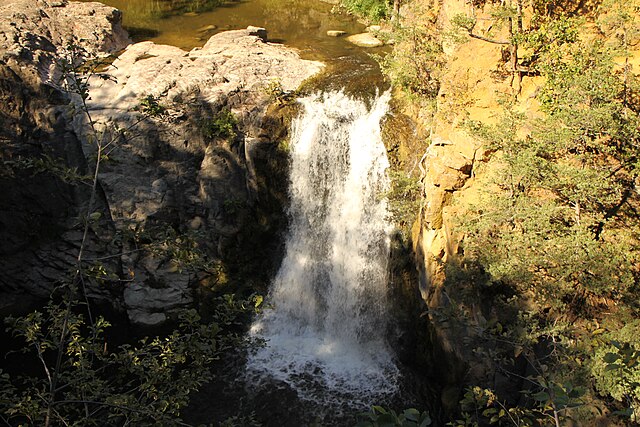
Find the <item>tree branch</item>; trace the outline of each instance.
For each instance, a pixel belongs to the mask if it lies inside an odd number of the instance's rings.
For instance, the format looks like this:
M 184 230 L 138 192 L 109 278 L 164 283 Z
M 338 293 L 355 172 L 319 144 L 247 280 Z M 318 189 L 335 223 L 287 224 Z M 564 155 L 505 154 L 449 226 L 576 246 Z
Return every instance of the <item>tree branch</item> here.
M 479 35 L 475 34 L 470 31 L 469 30 L 468 34 L 470 37 L 494 44 L 506 45 L 510 45 L 512 43 L 509 41 L 496 40 Z
M 82 404 L 89 404 L 108 407 L 148 415 L 152 415 L 151 411 L 144 410 L 121 405 L 113 404 L 105 402 L 94 401 L 86 400 L 62 400 L 54 402 L 55 405 L 66 404 L 75 404 L 73 403 Z M 191 425 L 178 420 L 171 420 L 176 425 L 187 427 L 192 427 Z

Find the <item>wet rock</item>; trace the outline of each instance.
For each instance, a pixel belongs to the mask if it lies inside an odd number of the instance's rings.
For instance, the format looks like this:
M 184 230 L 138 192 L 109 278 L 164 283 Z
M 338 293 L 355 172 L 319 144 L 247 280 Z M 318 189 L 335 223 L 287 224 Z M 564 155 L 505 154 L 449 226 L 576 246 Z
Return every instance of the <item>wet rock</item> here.
M 326 34 L 331 37 L 338 37 L 346 35 L 346 31 L 338 30 L 328 30 Z
M 363 47 L 370 47 L 368 48 L 376 47 L 384 46 L 384 42 L 380 40 L 370 33 L 363 33 L 359 34 L 353 35 L 347 37 L 346 40 L 358 46 Z
M 215 31 L 218 27 L 215 25 L 206 25 L 208 26 L 204 26 L 196 30 L 196 32 L 201 33 L 205 33 Z

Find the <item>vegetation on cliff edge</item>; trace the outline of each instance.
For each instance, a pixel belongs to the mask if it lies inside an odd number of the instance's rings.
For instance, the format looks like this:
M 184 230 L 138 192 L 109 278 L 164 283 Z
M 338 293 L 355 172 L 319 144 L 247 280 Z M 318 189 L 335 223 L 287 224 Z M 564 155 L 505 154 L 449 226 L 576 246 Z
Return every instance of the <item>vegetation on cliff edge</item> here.
M 462 256 L 448 261 L 445 286 L 450 303 L 449 309 L 436 314 L 477 329 L 481 340 L 470 339 L 479 358 L 490 364 L 510 384 L 492 392 L 491 384 L 468 384 L 453 425 L 561 425 L 571 419 L 584 422 L 604 416 L 622 423 L 637 422 L 640 415 L 640 322 L 639 290 L 640 278 L 640 199 L 638 195 L 640 164 L 640 81 L 632 68 L 640 39 L 640 3 L 609 0 L 596 4 L 515 0 L 497 3 L 475 2 L 468 13 L 453 16 L 448 34 L 434 32 L 436 19 L 401 25 L 396 31 L 399 41 L 393 53 L 381 62 L 393 83 L 420 104 L 437 95 L 439 79 L 447 79 L 447 61 L 456 61 L 428 43 L 466 43 L 472 40 L 502 47 L 503 73 L 492 71 L 496 84 L 507 82 L 513 91 L 504 94 L 499 121 L 461 120 L 463 128 L 484 146 L 484 161 L 474 168 L 475 184 L 483 189 L 474 203 L 456 201 L 466 213 L 458 218 L 457 229 L 463 233 Z M 519 94 L 526 79 L 535 77 L 541 85 L 534 95 L 540 107 L 536 114 L 526 114 Z M 483 314 L 472 314 L 470 307 L 480 305 Z M 457 114 L 464 118 L 466 105 L 459 104 Z M 421 3 L 426 9 L 437 10 L 436 4 Z M 476 29 L 481 13 L 484 21 L 482 30 Z M 429 36 L 415 38 L 418 31 Z

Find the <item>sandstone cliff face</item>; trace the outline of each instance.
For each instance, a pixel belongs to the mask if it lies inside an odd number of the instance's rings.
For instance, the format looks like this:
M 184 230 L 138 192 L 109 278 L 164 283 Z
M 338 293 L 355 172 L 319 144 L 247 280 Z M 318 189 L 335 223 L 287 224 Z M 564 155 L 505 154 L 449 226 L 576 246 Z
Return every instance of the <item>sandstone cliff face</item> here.
M 499 380 L 489 361 L 478 358 L 473 351 L 482 333 L 482 325 L 486 323 L 482 298 L 478 295 L 477 302 L 466 306 L 452 305 L 452 301 L 467 284 L 447 279 L 447 266 L 459 262 L 465 254 L 462 245 L 463 232 L 459 228 L 455 217 L 478 197 L 479 188 L 475 185 L 478 166 L 484 160 L 485 152 L 480 142 L 467 132 L 461 124 L 465 118 L 494 124 L 501 111 L 500 98 L 513 96 L 507 65 L 502 60 L 501 46 L 473 39 L 465 43 L 457 45 L 445 43 L 446 65 L 440 78 L 441 86 L 438 94 L 436 113 L 427 122 L 429 146 L 423 153 L 419 164 L 422 173 L 423 203 L 412 233 L 412 238 L 419 276 L 419 287 L 431 321 L 429 333 L 442 358 L 448 361 L 448 366 L 439 373 L 442 380 L 453 387 L 443 395 L 444 405 L 451 408 L 456 405 L 460 386 L 464 382 L 500 386 Z M 469 13 L 467 2 L 455 0 L 430 3 L 426 10 L 404 11 L 409 19 L 420 19 L 424 15 L 431 18 L 442 34 L 449 31 L 451 18 L 458 13 Z M 527 108 L 530 94 L 535 88 L 527 81 L 520 95 L 523 110 Z M 489 20 L 479 16 L 476 32 L 482 35 Z M 455 322 L 456 315 L 466 318 L 467 322 Z M 454 315 L 440 315 L 453 311 L 459 312 Z M 414 114 L 419 120 L 421 114 Z
M 101 262 L 110 275 L 103 285 L 90 287 L 91 296 L 125 308 L 132 323 L 145 326 L 162 324 L 176 308 L 194 305 L 199 284 L 214 284 L 222 275 L 244 275 L 249 282 L 269 267 L 279 249 L 278 236 L 285 224 L 282 212 L 286 184 L 281 182 L 286 164 L 277 153 L 278 135 L 272 138 L 273 131 L 284 127 L 281 116 L 265 115 L 270 100 L 264 88 L 277 78 L 283 90 L 293 90 L 323 66 L 319 63 L 301 60 L 293 50 L 265 42 L 266 32 L 257 28 L 218 34 L 202 48 L 187 52 L 176 48 L 145 43 L 130 45 L 108 69 L 91 78 L 87 106 L 96 131 L 88 125 L 87 116 L 70 112 L 68 95 L 62 92 L 57 59 L 69 51 L 64 48 L 70 40 L 84 49 L 87 57 L 123 49 L 129 41 L 120 26 L 120 12 L 99 4 L 20 0 L 0 8 L 1 73 L 0 94 L 7 107 L 2 109 L 0 192 L 0 231 L 1 235 L 0 288 L 3 302 L 16 301 L 16 295 L 47 297 L 55 284 L 75 264 L 91 189 L 71 177 L 61 178 L 60 170 L 86 176 L 94 172 L 97 137 L 111 142 L 98 174 L 97 200 L 93 210 L 100 219 L 91 228 L 87 258 Z M 197 275 L 177 262 L 170 246 L 186 236 L 213 266 L 233 263 L 235 271 Z M 235 137 L 223 138 L 216 134 L 215 119 L 228 110 L 236 117 Z M 159 107 L 163 113 L 153 116 L 144 113 L 143 98 Z M 148 246 L 148 239 L 165 242 Z M 251 259 L 267 259 L 251 266 Z M 72 94 L 76 107 L 81 99 Z

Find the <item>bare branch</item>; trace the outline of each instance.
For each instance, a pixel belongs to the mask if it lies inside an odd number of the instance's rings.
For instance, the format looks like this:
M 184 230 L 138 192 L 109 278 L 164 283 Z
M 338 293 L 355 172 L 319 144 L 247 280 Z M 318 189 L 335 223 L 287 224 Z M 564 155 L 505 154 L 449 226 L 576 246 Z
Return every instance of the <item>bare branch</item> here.
M 509 41 L 497 40 L 489 38 L 476 34 L 475 34 L 470 31 L 469 30 L 468 34 L 470 37 L 494 44 L 507 45 L 513 44 Z

